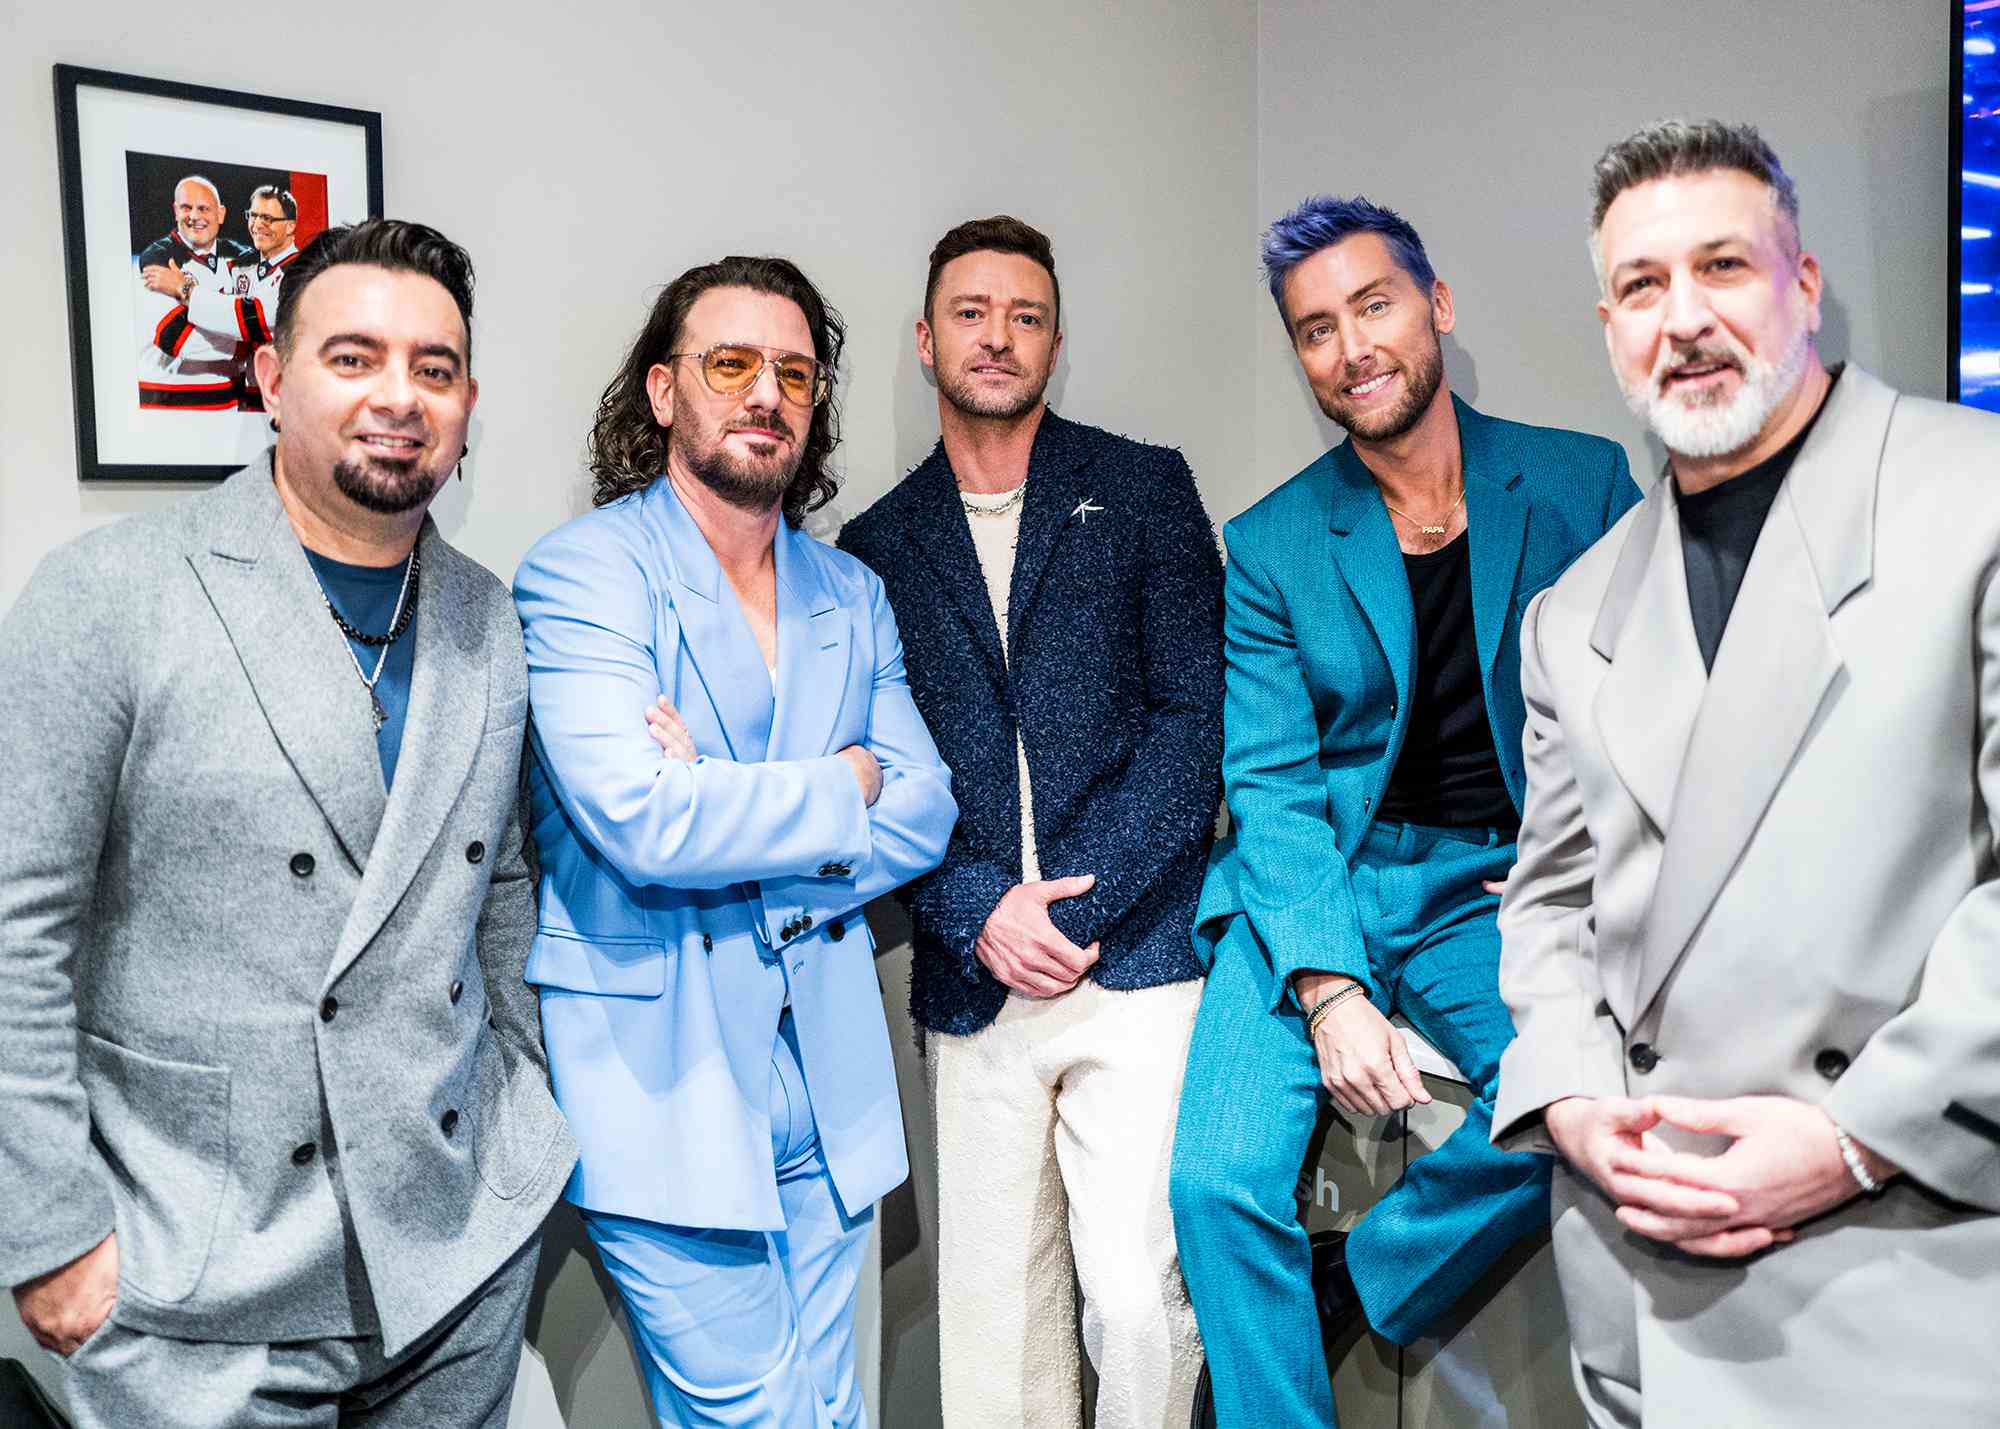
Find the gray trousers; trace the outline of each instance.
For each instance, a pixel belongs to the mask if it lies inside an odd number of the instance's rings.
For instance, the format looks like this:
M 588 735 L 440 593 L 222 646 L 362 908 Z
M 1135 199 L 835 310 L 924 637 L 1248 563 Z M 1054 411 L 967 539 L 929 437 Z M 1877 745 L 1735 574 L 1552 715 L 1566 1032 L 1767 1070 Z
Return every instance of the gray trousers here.
M 541 1244 L 540 1232 L 424 1339 L 393 1360 L 384 1359 L 379 1337 L 343 1338 L 262 1344 L 189 1341 L 145 1334 L 108 1321 L 66 1360 L 69 1410 L 78 1429 L 426 1429 L 505 1429 L 522 1346 L 523 1330 Z

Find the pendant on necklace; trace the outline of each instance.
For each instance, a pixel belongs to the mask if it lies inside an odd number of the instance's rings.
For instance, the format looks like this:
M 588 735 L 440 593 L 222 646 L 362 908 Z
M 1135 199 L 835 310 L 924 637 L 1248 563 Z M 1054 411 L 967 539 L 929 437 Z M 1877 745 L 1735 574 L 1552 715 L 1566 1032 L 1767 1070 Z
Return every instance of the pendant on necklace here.
M 1424 525 L 1419 528 L 1422 535 L 1431 536 L 1444 535 L 1447 529 L 1446 525 Z
M 372 706 L 372 715 L 375 728 L 378 733 L 385 725 L 388 719 L 388 712 L 377 694 L 371 688 L 369 692 Z

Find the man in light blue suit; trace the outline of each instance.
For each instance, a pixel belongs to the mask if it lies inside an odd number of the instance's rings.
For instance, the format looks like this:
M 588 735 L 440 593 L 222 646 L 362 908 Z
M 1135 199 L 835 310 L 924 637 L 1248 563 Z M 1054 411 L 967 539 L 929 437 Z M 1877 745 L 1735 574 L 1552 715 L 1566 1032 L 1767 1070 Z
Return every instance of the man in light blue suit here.
M 874 1201 L 906 1178 L 907 1163 L 891 1054 L 862 904 L 938 864 L 957 814 L 948 774 L 908 692 L 899 635 L 880 581 L 861 563 L 804 535 L 799 520 L 835 493 L 824 463 L 838 436 L 831 394 L 844 329 L 803 274 L 784 259 L 727 258 L 686 272 L 666 288 L 604 397 L 592 439 L 596 509 L 543 538 L 519 569 L 514 590 L 526 637 L 532 714 L 529 791 L 542 868 L 540 927 L 525 977 L 539 988 L 552 1078 L 582 1152 L 568 1189 L 622 1297 L 661 1425 L 851 1426 L 864 1422 L 851 1333 L 857 1278 Z
M 1454 302 L 1406 220 L 1363 199 L 1311 199 L 1271 227 L 1263 254 L 1273 296 L 1316 400 L 1350 437 L 1226 526 L 1224 781 L 1233 834 L 1216 845 L 1196 918 L 1196 949 L 1211 963 L 1184 1084 L 1170 1193 L 1182 1262 L 1208 1358 L 1219 1425 L 1331 1425 L 1334 1412 L 1311 1274 L 1326 1318 L 1357 1318 L 1399 1344 L 1423 1335 L 1519 1237 L 1548 1223 L 1548 1173 L 1529 1159 L 1496 1154 L 1488 1140 L 1500 1058 L 1514 1032 L 1497 986 L 1499 890 L 1512 861 L 1523 793 L 1520 611 L 1638 498 L 1621 448 L 1604 439 L 1488 418 L 1454 398 L 1444 372 L 1441 337 L 1455 326 Z M 1468 1076 L 1477 1097 L 1460 1129 L 1411 1168 L 1325 1264 L 1315 1268 L 1293 1192 L 1325 1092 L 1343 1112 L 1380 1116 L 1430 1099 L 1390 1013 L 1401 1013 Z

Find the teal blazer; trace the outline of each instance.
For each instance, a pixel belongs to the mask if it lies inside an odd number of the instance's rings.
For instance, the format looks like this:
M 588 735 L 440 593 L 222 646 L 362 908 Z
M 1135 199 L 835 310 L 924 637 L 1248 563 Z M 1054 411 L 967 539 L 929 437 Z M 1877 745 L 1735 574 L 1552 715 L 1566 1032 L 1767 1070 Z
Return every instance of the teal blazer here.
M 1406 733 L 1416 655 L 1413 607 L 1401 550 L 1378 488 L 1349 442 L 1342 442 L 1226 526 L 1224 779 L 1231 829 L 1212 851 L 1193 933 L 1197 954 L 1206 963 L 1232 923 L 1242 918 L 1274 969 L 1274 1009 L 1298 970 L 1338 972 L 1373 988 L 1365 942 L 1349 883 L 1349 861 L 1382 801 Z M 1521 611 L 1640 498 L 1622 447 L 1602 438 L 1486 417 L 1454 397 L 1462 448 L 1475 632 L 1485 703 L 1506 786 L 1518 811 L 1525 796 L 1518 638 Z

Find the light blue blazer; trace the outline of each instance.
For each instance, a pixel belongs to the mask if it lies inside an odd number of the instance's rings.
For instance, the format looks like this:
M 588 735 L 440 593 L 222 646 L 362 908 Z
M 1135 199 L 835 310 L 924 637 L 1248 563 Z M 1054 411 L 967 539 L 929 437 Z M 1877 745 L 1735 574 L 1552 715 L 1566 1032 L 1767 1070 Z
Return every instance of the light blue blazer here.
M 778 657 L 775 690 L 740 607 L 710 547 L 664 478 L 644 490 L 573 520 L 538 542 L 517 573 L 514 592 L 526 639 L 532 720 L 527 792 L 542 871 L 539 931 L 524 976 L 538 988 L 553 1087 L 581 1150 L 566 1196 L 590 1209 L 690 1227 L 774 1230 L 784 1225 L 774 1173 L 769 1112 L 773 1046 L 788 984 L 799 1047 L 830 1173 L 844 1208 L 855 1214 L 907 1177 L 907 1161 L 889 1040 L 862 905 L 938 864 L 957 816 L 949 775 L 909 695 L 899 634 L 880 580 L 857 560 L 782 524 L 775 539 Z M 701 757 L 691 764 L 665 758 L 648 734 L 643 710 L 662 693 L 681 711 Z M 862 743 L 882 764 L 882 793 L 871 809 L 838 749 Z

